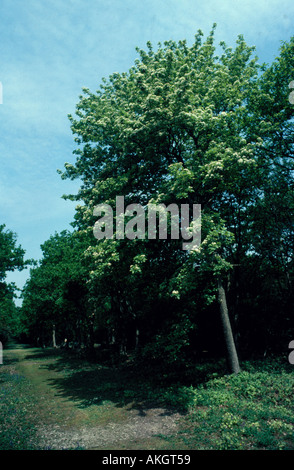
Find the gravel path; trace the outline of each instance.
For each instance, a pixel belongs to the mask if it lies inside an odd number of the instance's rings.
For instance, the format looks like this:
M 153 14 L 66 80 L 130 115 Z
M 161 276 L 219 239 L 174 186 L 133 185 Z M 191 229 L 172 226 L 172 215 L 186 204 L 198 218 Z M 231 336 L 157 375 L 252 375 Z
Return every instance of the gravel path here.
M 176 413 L 171 413 L 161 408 L 153 408 L 144 411 L 130 410 L 130 417 L 127 422 L 121 423 L 110 423 L 106 425 L 83 429 L 69 430 L 56 425 L 49 426 L 47 425 L 38 427 L 39 446 L 42 448 L 56 450 L 81 448 L 87 450 L 91 450 L 123 445 L 124 443 L 143 441 L 147 439 L 160 434 L 165 436 L 176 433 L 180 414 Z

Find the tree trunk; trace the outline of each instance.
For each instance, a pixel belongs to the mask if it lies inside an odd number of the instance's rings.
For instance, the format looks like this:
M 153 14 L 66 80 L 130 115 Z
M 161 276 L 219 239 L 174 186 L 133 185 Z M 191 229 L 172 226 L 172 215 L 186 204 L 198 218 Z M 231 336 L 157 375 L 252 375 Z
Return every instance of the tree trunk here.
M 224 337 L 226 345 L 227 353 L 228 366 L 231 373 L 235 373 L 236 374 L 240 372 L 239 362 L 234 340 L 231 327 L 228 311 L 225 292 L 224 288 L 220 279 L 218 281 L 218 299 L 220 307 L 220 311 Z
M 140 329 L 136 328 L 135 341 L 135 349 L 138 350 L 139 346 L 139 330 Z
M 55 325 L 53 325 L 52 337 L 53 347 L 54 348 L 58 347 L 56 345 L 56 338 Z

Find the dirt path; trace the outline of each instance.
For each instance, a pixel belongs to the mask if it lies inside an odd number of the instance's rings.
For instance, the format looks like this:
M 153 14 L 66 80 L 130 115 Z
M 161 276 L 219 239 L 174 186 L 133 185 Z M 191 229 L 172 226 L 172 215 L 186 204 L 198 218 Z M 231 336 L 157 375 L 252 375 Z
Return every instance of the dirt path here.
M 56 450 L 63 449 L 105 449 L 110 450 L 131 449 L 177 449 L 176 437 L 171 440 L 166 439 L 171 435 L 176 436 L 181 419 L 181 414 L 144 401 L 140 392 L 140 399 L 134 399 L 134 384 L 129 383 L 108 368 L 102 368 L 97 365 L 67 361 L 56 353 L 35 349 L 16 348 L 6 351 L 6 359 L 12 362 L 16 371 L 29 380 L 35 404 L 34 412 L 37 417 L 36 434 L 39 448 Z M 132 390 L 125 390 L 126 384 Z
M 66 430 L 57 425 L 41 426 L 38 431 L 40 440 L 40 447 L 45 448 L 54 449 L 81 448 L 89 450 L 102 449 L 142 449 L 165 448 L 164 440 L 158 436 L 167 436 L 176 432 L 177 428 L 177 422 L 179 418 L 178 414 L 167 415 L 165 409 L 154 408 L 147 411 L 146 416 L 140 416 L 137 411 L 131 410 L 127 421 L 122 424 L 111 422 L 103 426 L 88 427 Z

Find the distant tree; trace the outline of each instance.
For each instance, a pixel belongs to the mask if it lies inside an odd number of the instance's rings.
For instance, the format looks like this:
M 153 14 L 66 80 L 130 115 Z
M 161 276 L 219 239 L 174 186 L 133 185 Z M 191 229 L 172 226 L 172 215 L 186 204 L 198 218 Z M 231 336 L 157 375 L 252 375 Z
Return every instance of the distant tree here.
M 81 260 L 84 247 L 77 234 L 64 231 L 51 237 L 41 245 L 43 256 L 37 267 L 31 270 L 30 276 L 23 290 L 23 299 L 22 312 L 24 324 L 28 335 L 36 343 L 47 345 L 61 344 L 65 338 L 69 341 L 76 341 L 79 345 L 83 342 L 87 345 L 89 341 L 89 329 L 90 321 L 86 297 L 86 272 Z
M 18 315 L 18 310 L 15 305 L 14 298 L 16 287 L 14 283 L 7 283 L 6 278 L 8 272 L 24 269 L 29 262 L 24 260 L 25 251 L 19 246 L 17 246 L 17 236 L 11 231 L 6 229 L 4 223 L 0 227 L 0 340 L 2 343 L 7 341 L 10 336 L 17 333 Z
M 12 271 L 24 269 L 26 263 L 24 260 L 25 251 L 20 247 L 22 246 L 17 246 L 16 238 L 16 234 L 9 230 L 5 229 L 5 223 L 0 226 L 0 280 L 2 283 L 5 279 L 8 271 Z

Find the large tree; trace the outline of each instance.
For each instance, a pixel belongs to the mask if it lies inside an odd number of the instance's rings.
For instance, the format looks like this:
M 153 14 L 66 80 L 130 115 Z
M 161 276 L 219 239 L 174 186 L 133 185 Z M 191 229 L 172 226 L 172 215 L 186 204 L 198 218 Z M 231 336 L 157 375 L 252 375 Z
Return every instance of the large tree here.
M 290 64 L 292 43 L 284 48 L 280 68 L 274 66 L 265 73 L 252 55 L 254 48 L 247 46 L 243 37 L 239 35 L 234 49 L 224 43 L 220 43 L 220 55 L 215 54 L 214 29 L 203 42 L 201 30 L 195 37 L 195 42 L 189 48 L 186 41 L 167 41 L 155 51 L 149 42 L 147 51 L 138 49 L 139 58 L 128 72 L 112 74 L 95 94 L 86 89 L 77 106 L 76 117 L 69 116 L 77 145 L 75 164 L 66 164 L 62 178 L 81 178 L 81 187 L 78 195 L 69 197 L 83 202 L 77 208 L 74 227 L 89 237 L 90 245 L 86 253 L 90 271 L 89 288 L 97 299 L 97 309 L 102 306 L 112 328 L 118 333 L 134 318 L 148 329 L 154 310 L 161 330 L 153 324 L 154 339 L 158 345 L 165 331 L 178 331 L 165 346 L 165 352 L 173 350 L 171 356 L 179 358 L 180 348 L 175 352 L 177 341 L 183 346 L 187 344 L 192 325 L 198 322 L 200 312 L 218 299 L 229 358 L 229 367 L 234 373 L 240 370 L 227 306 L 226 291 L 228 285 L 233 285 L 230 302 L 238 326 L 238 307 L 246 295 L 240 287 L 242 276 L 252 265 L 252 258 L 258 256 L 262 234 L 254 215 L 270 196 L 269 176 L 281 183 L 283 175 L 277 171 L 282 146 L 291 148 L 291 109 L 282 102 L 277 119 L 271 92 L 279 82 L 279 69 L 285 74 L 285 63 Z M 94 209 L 98 204 L 106 203 L 115 206 L 117 195 L 124 196 L 125 204 L 136 203 L 146 207 L 148 203 L 202 204 L 202 244 L 193 251 L 183 252 L 180 241 L 141 239 L 138 232 L 136 240 L 116 239 L 95 241 L 92 231 L 96 219 Z M 287 143 L 276 137 L 282 123 Z M 279 156 L 273 163 L 270 156 L 279 149 Z

